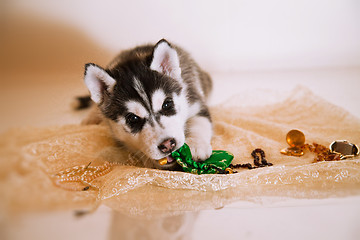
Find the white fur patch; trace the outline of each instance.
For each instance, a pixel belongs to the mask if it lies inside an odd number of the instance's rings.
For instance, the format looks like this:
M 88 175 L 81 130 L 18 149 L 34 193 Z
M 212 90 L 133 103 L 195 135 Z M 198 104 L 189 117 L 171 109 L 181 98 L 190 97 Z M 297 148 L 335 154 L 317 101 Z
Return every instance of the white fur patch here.
M 102 95 L 102 85 L 105 85 L 108 92 L 112 92 L 113 89 L 116 83 L 116 81 L 111 77 L 104 70 L 100 68 L 95 65 L 89 65 L 86 70 L 86 73 L 84 79 L 86 85 L 91 94 L 91 98 L 95 103 L 100 104 L 102 100 L 103 96 Z
M 212 132 L 212 125 L 210 121 L 206 118 L 204 117 L 194 117 L 190 120 L 189 121 L 188 126 L 189 136 L 187 136 L 187 143 L 191 149 L 192 155 L 195 160 L 204 160 L 211 156 L 212 150 L 211 144 Z
M 134 101 L 130 101 L 125 104 L 129 112 L 130 112 L 142 118 L 147 118 L 149 115 L 148 111 L 146 109 L 141 103 Z
M 178 147 L 182 146 L 185 142 L 184 126 L 185 124 L 184 119 L 178 118 L 180 117 L 175 115 L 173 116 L 162 116 L 160 120 L 162 125 L 161 127 L 157 124 L 153 127 L 148 126 L 143 133 L 144 138 L 147 139 L 147 143 L 153 143 L 149 147 L 149 151 L 152 155 L 154 159 L 159 159 L 165 156 L 158 150 L 158 146 L 164 139 L 169 138 L 174 138 Z
M 197 138 L 201 139 L 206 142 L 210 143 L 210 142 L 212 135 L 212 125 L 210 121 L 207 118 L 198 116 L 193 118 L 189 121 L 189 126 L 188 126 L 192 136 L 197 136 Z
M 153 111 L 156 112 L 160 111 L 162 108 L 163 103 L 166 98 L 166 96 L 163 90 L 161 89 L 159 89 L 155 91 L 152 96 L 152 101 Z
M 150 66 L 151 69 L 167 75 L 175 79 L 180 80 L 181 80 L 181 71 L 179 59 L 178 55 L 175 49 L 171 48 L 168 43 L 164 41 L 164 42 L 159 43 L 154 50 L 153 58 L 152 62 Z
M 194 116 L 200 111 L 200 107 L 201 107 L 199 102 L 195 102 L 194 104 L 189 106 L 188 114 L 187 117 L 190 118 Z

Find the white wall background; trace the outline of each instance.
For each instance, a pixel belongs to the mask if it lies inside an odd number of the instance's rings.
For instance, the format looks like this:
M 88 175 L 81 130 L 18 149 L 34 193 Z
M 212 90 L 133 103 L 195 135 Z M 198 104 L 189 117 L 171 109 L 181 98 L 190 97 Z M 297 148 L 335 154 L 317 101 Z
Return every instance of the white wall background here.
M 224 0 L 217 1 L 195 0 L 155 0 L 149 1 L 145 0 L 123 1 L 99 0 L 95 1 L 83 0 L 63 0 L 59 1 L 39 0 L 7 0 L 3 5 L 7 12 L 26 11 L 58 20 L 71 25 L 85 32 L 99 44 L 111 50 L 116 51 L 139 44 L 149 42 L 155 42 L 164 37 L 186 48 L 202 66 L 213 71 L 229 71 L 295 69 L 360 66 L 360 1 L 354 0 Z

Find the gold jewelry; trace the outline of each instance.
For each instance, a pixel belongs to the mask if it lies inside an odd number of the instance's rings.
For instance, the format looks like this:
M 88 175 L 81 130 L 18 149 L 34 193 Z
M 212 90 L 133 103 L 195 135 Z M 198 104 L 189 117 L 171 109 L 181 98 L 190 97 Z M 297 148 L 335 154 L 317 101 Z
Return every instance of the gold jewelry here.
M 316 143 L 310 144 L 305 144 L 305 135 L 301 131 L 297 130 L 290 130 L 286 136 L 286 140 L 290 147 L 281 150 L 280 153 L 290 156 L 302 156 L 306 150 L 307 150 L 316 154 L 315 161 L 328 161 L 341 160 L 357 156 L 360 152 L 359 148 L 356 145 L 345 140 L 337 140 L 331 143 L 329 148 L 322 145 Z
M 300 156 L 304 155 L 304 150 L 303 152 L 302 146 L 304 146 L 305 142 L 305 136 L 301 131 L 297 130 L 292 130 L 287 133 L 286 138 L 287 143 L 291 146 L 290 147 L 283 149 L 280 152 L 285 155 L 292 156 Z

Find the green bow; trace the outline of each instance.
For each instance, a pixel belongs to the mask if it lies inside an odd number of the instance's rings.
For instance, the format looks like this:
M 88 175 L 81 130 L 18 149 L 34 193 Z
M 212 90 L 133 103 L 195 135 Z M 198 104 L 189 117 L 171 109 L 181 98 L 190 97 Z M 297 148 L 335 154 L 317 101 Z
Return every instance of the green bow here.
M 172 156 L 183 169 L 186 172 L 197 174 L 214 174 L 218 173 L 222 170 L 223 171 L 228 168 L 232 161 L 234 157 L 232 153 L 226 151 L 220 150 L 216 150 L 212 151 L 212 155 L 206 160 L 201 162 L 197 162 L 192 159 L 192 155 L 189 146 L 185 143 L 181 148 L 173 152 Z

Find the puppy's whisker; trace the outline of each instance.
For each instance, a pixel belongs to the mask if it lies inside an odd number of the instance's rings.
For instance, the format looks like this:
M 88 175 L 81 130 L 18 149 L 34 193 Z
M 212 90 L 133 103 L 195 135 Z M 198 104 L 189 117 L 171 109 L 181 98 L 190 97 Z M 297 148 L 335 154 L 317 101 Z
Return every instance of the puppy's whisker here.
M 143 163 L 144 163 L 143 160 L 145 156 L 146 158 L 146 155 L 140 151 L 139 150 L 131 153 L 129 154 L 131 155 L 129 155 L 134 164 Z
M 141 151 L 137 151 L 134 153 L 134 157 L 138 159 L 142 159 L 141 158 L 143 154 Z
M 137 162 L 138 163 L 140 163 L 146 167 L 147 166 L 151 166 L 153 160 L 151 159 L 145 154 L 141 151 L 137 151 L 133 153 L 133 156 Z

